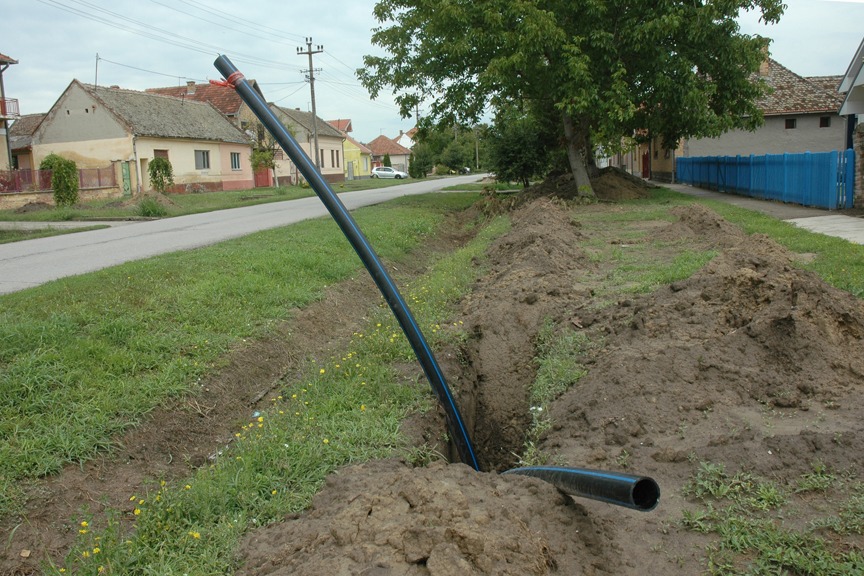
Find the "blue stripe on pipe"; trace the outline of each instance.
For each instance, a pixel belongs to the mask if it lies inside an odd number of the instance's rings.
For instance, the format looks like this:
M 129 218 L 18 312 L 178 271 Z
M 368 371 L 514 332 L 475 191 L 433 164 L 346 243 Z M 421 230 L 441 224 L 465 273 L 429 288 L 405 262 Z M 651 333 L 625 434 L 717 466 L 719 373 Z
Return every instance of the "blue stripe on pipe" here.
M 214 63 L 217 70 L 229 79 L 239 76 L 234 85 L 239 95 L 268 129 L 280 144 L 323 202 L 367 268 L 393 311 L 412 347 L 439 401 L 444 407 L 448 423 L 463 462 L 479 471 L 479 466 L 467 431 L 455 402 L 431 350 L 404 300 L 375 253 L 347 210 L 293 138 L 287 131 L 260 95 L 252 89 L 229 59 L 223 55 L 218 57 Z

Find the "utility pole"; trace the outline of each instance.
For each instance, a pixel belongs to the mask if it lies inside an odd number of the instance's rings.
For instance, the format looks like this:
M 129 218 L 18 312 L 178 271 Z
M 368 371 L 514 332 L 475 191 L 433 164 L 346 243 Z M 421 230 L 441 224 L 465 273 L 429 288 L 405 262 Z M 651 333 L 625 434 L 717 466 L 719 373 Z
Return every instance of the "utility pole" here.
M 98 53 L 97 51 L 96 56 L 95 76 L 94 79 L 94 86 L 98 86 L 98 63 L 100 58 Z
M 321 163 L 318 140 L 316 104 L 315 100 L 314 81 L 313 55 L 323 52 L 323 45 L 318 45 L 314 51 L 312 48 L 312 38 L 307 36 L 306 40 L 307 48 L 305 52 L 301 47 L 297 48 L 297 55 L 308 55 L 309 66 L 308 70 L 308 74 L 310 85 L 311 97 L 312 119 L 314 149 L 314 156 L 316 168 L 321 172 Z

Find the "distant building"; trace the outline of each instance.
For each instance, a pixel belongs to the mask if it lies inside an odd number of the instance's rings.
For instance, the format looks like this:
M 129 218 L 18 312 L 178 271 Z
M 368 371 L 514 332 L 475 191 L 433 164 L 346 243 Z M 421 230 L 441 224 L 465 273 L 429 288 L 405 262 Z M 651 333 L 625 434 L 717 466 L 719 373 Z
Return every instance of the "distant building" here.
M 34 131 L 31 142 L 32 164 L 38 166 L 43 158 L 52 153 L 74 160 L 80 168 L 100 168 L 114 164 L 122 169 L 123 190 L 150 191 L 148 163 L 155 157 L 166 157 L 173 166 L 175 185 L 173 191 L 183 191 L 189 186 L 196 190 L 224 190 L 250 188 L 254 186 L 250 161 L 251 143 L 244 133 L 209 103 L 190 101 L 116 87 L 98 87 L 73 80 Z
M 367 144 L 368 148 L 372 151 L 372 167 L 382 166 L 384 161 L 384 157 L 389 155 L 390 161 L 393 168 L 406 172 L 408 172 L 411 150 L 401 145 L 396 141 L 385 136 L 381 135 Z

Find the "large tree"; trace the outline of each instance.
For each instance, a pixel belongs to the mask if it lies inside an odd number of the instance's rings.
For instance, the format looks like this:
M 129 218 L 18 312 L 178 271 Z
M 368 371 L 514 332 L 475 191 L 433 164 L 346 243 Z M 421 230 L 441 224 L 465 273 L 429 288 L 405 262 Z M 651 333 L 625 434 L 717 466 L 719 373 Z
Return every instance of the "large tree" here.
M 378 0 L 373 12 L 381 25 L 373 31 L 372 41 L 389 53 L 385 56 L 366 56 L 358 77 L 374 97 L 390 86 L 406 118 L 421 101 L 431 103 L 430 116 L 441 123 L 476 122 L 488 108 L 528 102 L 533 110 L 547 110 L 556 114 L 562 146 L 566 148 L 570 168 L 581 192 L 592 194 L 587 166 L 595 146 L 617 144 L 622 136 L 640 130 L 671 145 L 682 137 L 717 135 L 733 127 L 752 128 L 762 120 L 755 102 L 764 87 L 751 79 L 765 55 L 766 39 L 741 34 L 735 19 L 742 9 L 758 10 L 765 22 L 777 22 L 785 7 L 780 0 L 675 0 L 652 2 L 641 0 Z

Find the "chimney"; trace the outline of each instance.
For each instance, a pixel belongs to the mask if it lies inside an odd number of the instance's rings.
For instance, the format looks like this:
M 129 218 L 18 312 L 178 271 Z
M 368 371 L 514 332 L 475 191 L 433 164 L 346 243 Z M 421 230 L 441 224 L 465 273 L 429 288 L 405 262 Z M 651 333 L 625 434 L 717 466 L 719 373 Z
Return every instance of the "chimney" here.
M 193 80 L 188 80 L 187 83 L 187 89 L 186 93 L 187 95 L 191 95 L 195 94 L 196 90 L 196 82 Z
M 768 76 L 770 72 L 768 43 L 766 43 L 762 48 L 763 59 L 761 63 L 760 62 L 759 73 L 758 71 L 760 77 L 764 77 Z

